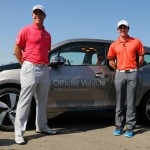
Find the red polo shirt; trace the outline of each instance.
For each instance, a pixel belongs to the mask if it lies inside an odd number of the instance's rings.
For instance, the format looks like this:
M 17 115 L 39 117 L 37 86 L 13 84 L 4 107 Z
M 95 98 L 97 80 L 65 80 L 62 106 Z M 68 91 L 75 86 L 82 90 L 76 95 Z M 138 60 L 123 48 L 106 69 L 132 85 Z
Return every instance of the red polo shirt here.
M 135 38 L 133 38 L 129 36 L 129 37 L 126 42 L 121 41 L 120 38 L 111 44 L 108 52 L 107 58 L 111 60 L 112 59 L 116 59 L 117 61 L 117 69 L 120 70 L 127 70 L 137 68 L 136 55 L 137 53 L 139 56 L 144 54 L 144 49 L 142 44 L 141 41 Z
M 48 52 L 51 48 L 51 37 L 49 33 L 44 29 L 40 29 L 34 24 L 31 25 L 27 26 L 20 30 L 20 32 L 19 32 L 16 40 L 16 44 L 20 46 L 22 49 L 23 57 L 22 57 L 24 62 L 25 60 L 35 64 L 49 64 L 48 56 Z

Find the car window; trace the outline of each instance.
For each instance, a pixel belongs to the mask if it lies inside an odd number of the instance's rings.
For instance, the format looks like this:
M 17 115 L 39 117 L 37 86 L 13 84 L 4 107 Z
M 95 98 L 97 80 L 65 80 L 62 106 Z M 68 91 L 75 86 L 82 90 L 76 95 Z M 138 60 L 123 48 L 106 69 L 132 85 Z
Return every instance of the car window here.
M 149 54 L 145 54 L 144 57 L 144 61 L 142 65 L 143 66 L 149 64 L 150 64 L 150 55 Z
M 74 43 L 66 45 L 62 47 L 57 50 L 52 54 L 50 56 L 50 63 L 52 59 L 57 56 L 61 56 L 65 58 L 65 61 L 66 59 L 65 65 L 104 65 L 106 60 L 106 44 L 102 43 L 88 42 L 82 43 L 78 42 L 80 43 Z
M 59 54 L 66 59 L 66 63 L 64 64 L 71 65 L 82 65 L 84 57 L 85 57 L 85 53 L 83 52 L 66 52 Z
M 105 63 L 105 55 L 100 52 L 93 54 L 92 57 L 92 64 L 95 65 L 104 65 Z

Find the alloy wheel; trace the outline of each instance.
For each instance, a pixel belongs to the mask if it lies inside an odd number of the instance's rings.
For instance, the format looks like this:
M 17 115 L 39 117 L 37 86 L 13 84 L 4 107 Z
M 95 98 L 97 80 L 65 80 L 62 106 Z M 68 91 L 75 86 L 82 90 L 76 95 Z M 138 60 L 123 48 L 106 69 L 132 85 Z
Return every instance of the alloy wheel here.
M 19 95 L 14 93 L 6 93 L 2 95 L 0 95 L 0 126 L 11 128 L 11 127 L 14 128 L 15 119 L 16 111 L 17 104 L 19 97 Z

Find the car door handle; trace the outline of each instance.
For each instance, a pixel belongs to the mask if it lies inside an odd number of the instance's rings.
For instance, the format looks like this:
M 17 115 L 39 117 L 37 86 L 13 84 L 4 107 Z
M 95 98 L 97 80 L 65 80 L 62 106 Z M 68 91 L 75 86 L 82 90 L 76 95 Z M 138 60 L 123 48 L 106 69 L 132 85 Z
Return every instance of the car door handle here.
M 109 77 L 111 75 L 107 74 L 104 74 L 106 73 L 98 72 L 100 73 L 96 73 L 95 76 L 96 78 L 100 78 Z

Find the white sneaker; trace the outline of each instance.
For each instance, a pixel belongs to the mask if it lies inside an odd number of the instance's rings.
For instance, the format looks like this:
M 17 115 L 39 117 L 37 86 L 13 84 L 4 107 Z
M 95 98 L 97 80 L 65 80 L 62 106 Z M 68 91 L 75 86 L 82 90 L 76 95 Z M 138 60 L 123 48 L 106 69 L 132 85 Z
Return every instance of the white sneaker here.
M 48 128 L 44 130 L 36 130 L 37 133 L 43 133 L 53 135 L 57 133 L 57 131 L 55 130 L 53 130 L 49 128 Z
M 17 136 L 15 136 L 15 142 L 20 145 L 23 144 L 25 144 L 25 140 L 24 140 L 23 136 L 19 135 Z

